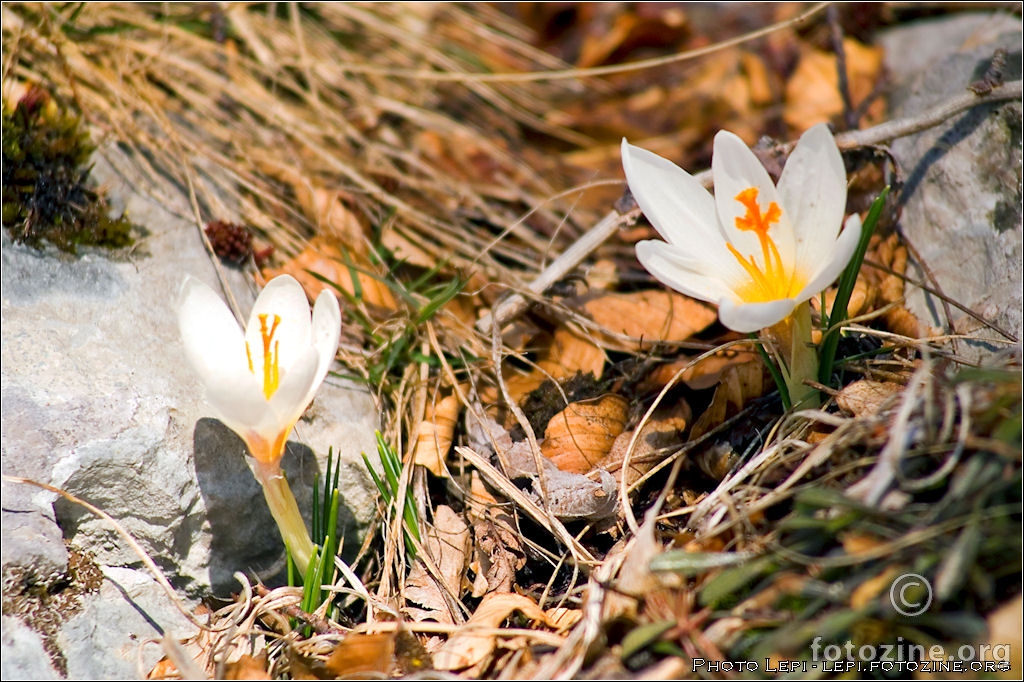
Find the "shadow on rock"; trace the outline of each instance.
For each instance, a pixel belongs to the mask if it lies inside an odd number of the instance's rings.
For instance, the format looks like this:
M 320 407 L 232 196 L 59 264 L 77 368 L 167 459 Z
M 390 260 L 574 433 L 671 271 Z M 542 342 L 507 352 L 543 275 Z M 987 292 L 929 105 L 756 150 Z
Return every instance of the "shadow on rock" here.
M 203 418 L 197 422 L 194 433 L 194 458 L 197 481 L 206 507 L 211 537 L 209 574 L 213 593 L 222 594 L 239 590 L 239 583 L 232 575 L 238 571 L 257 577 L 269 586 L 285 584 L 286 568 L 283 542 L 264 498 L 262 490 L 247 462 L 246 446 L 239 436 L 215 419 Z M 315 454 L 309 447 L 289 441 L 281 464 L 308 528 L 313 485 L 320 470 Z

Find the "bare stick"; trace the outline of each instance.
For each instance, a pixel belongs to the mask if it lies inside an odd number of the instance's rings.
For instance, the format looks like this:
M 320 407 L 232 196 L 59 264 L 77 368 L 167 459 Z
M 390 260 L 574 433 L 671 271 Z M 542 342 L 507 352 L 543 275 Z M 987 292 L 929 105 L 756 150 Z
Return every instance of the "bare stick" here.
M 836 142 L 840 149 L 846 149 L 877 144 L 916 133 L 935 126 L 964 111 L 980 105 L 1021 98 L 1024 91 L 1021 81 L 1013 81 L 992 89 L 988 95 L 979 96 L 967 91 L 918 115 L 892 120 L 864 130 L 847 132 L 836 135 Z
M 639 215 L 639 208 L 620 215 L 617 211 L 610 212 L 578 240 L 571 245 L 529 284 L 527 289 L 531 294 L 538 295 L 573 270 L 594 250 L 612 235 L 621 226 L 635 220 Z M 489 332 L 495 320 L 499 328 L 518 316 L 529 306 L 527 295 L 516 293 L 498 303 L 493 310 L 478 321 L 476 327 L 482 332 Z

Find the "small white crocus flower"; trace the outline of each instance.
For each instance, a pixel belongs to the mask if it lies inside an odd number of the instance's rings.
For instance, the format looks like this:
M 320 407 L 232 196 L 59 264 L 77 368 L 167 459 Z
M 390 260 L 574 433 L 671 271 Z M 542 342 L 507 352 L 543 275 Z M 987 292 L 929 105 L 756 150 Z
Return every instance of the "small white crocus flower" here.
M 211 288 L 189 276 L 182 286 L 178 318 L 187 356 L 206 386 L 208 400 L 224 423 L 242 437 L 254 458 L 262 465 L 272 464 L 282 457 L 288 435 L 311 401 L 336 354 L 340 334 L 341 314 L 337 298 L 326 289 L 317 299 L 312 316 L 303 287 L 292 276 L 282 275 L 271 280 L 257 297 L 244 333 L 225 303 Z
M 776 187 L 760 162 L 738 136 L 723 130 L 715 136 L 712 163 L 715 192 L 713 197 L 693 176 L 655 153 L 622 142 L 622 159 L 628 185 L 640 208 L 664 240 L 643 240 L 636 245 L 637 257 L 644 267 L 666 285 L 694 298 L 718 304 L 720 321 L 727 327 L 745 334 L 775 325 L 792 314 L 795 308 L 829 286 L 844 269 L 856 248 L 862 230 L 859 215 L 851 215 L 841 232 L 846 201 L 846 172 L 834 138 L 824 123 L 807 130 L 790 156 Z
M 279 468 L 290 432 L 312 400 L 337 352 L 342 318 L 337 298 L 327 289 L 320 294 L 311 313 L 303 287 L 292 277 L 284 274 L 269 281 L 256 300 L 244 332 L 225 303 L 208 285 L 188 276 L 181 288 L 178 319 L 187 357 L 205 385 L 208 400 L 223 423 L 242 437 L 256 462 L 255 469 L 271 511 L 300 570 L 305 572 L 313 547 L 291 492 Z

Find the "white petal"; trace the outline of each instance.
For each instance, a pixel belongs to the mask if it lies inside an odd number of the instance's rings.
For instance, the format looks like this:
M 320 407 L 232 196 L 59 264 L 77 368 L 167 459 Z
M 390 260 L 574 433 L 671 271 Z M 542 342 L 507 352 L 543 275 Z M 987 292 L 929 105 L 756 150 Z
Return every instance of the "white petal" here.
M 728 328 L 741 333 L 752 333 L 771 326 L 782 320 L 792 312 L 798 302 L 794 299 L 783 299 L 761 303 L 740 303 L 730 296 L 720 302 L 719 309 L 719 320 Z
M 262 424 L 256 425 L 260 428 L 266 428 L 269 432 L 290 429 L 301 416 L 308 406 L 320 382 L 316 377 L 319 365 L 319 356 L 314 346 L 307 346 L 305 350 L 288 369 L 287 373 L 282 374 L 280 386 L 270 399 L 270 414 Z
M 835 281 L 848 264 L 859 242 L 862 230 L 861 220 L 858 214 L 853 214 L 847 219 L 844 229 L 833 243 L 830 253 L 817 263 L 818 269 L 796 299 L 801 302 L 815 296 Z
M 202 381 L 208 384 L 221 382 L 237 375 L 241 371 L 248 372 L 243 335 L 238 323 L 222 299 L 208 285 L 188 275 L 181 286 L 178 305 L 178 322 L 187 357 Z
M 282 370 L 290 366 L 311 342 L 311 324 L 308 300 L 302 286 L 291 275 L 281 275 L 271 280 L 263 289 L 253 307 L 246 330 L 246 339 L 253 357 L 254 364 L 259 365 L 264 350 L 259 315 L 267 315 L 267 332 L 272 327 L 275 314 L 281 319 L 272 339 L 277 345 L 278 365 Z M 258 376 L 261 368 L 256 367 Z
M 257 431 L 263 435 L 256 427 L 273 418 L 270 405 L 263 395 L 259 382 L 250 374 L 246 373 L 246 377 L 240 377 L 235 381 L 226 381 L 208 385 L 207 399 L 215 411 L 218 418 L 226 425 L 244 438 L 248 431 Z
M 672 243 L 684 245 L 696 235 L 702 235 L 701 241 L 719 233 L 713 196 L 688 173 L 670 161 L 649 151 L 629 144 L 623 139 L 621 147 L 622 160 L 626 178 L 631 192 L 646 217 L 664 239 Z
M 728 288 L 721 277 L 706 273 L 703 267 L 687 251 L 668 243 L 657 240 L 646 240 L 636 243 L 636 255 L 641 264 L 658 280 L 679 292 L 700 300 L 716 303 L 724 297 L 732 295 L 732 291 Z
M 756 256 L 758 262 L 763 264 L 761 242 L 753 230 L 741 230 L 736 227 L 736 219 L 746 216 L 746 208 L 735 197 L 752 186 L 758 189 L 757 202 L 762 212 L 766 212 L 771 203 L 775 202 L 782 211 L 779 221 L 773 224 L 768 234 L 775 243 L 784 264 L 793 264 L 795 248 L 793 229 L 786 207 L 780 200 L 772 180 L 759 160 L 739 137 L 729 131 L 721 131 L 715 136 L 712 163 L 716 203 L 720 223 L 726 237 L 743 256 Z
M 313 344 L 316 350 L 318 358 L 318 363 L 308 394 L 305 398 L 305 405 L 308 405 L 325 377 L 328 370 L 336 355 L 340 336 L 341 322 L 341 313 L 339 303 L 334 293 L 326 289 L 320 293 L 314 306 L 312 317 L 312 332 Z
M 822 123 L 814 126 L 804 133 L 788 160 L 779 181 L 778 193 L 789 215 L 796 234 L 797 262 L 820 264 L 835 242 L 845 213 L 847 190 L 847 177 L 842 158 L 834 139 L 826 124 Z

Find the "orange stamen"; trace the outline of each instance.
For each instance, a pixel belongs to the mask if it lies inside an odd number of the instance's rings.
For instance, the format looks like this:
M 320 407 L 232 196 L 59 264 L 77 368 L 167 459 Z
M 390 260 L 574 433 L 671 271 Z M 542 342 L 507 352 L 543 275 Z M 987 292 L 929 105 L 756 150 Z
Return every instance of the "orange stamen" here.
M 775 202 L 771 202 L 766 212 L 762 214 L 758 203 L 759 187 L 750 187 L 741 192 L 734 198 L 746 208 L 746 215 L 735 219 L 736 228 L 746 231 L 752 230 L 758 233 L 759 237 L 766 237 L 771 225 L 779 221 L 781 217 L 781 210 Z
M 745 215 L 735 218 L 735 227 L 742 231 L 755 231 L 761 246 L 763 267 L 759 266 L 753 255 L 745 256 L 739 253 L 731 244 L 727 244 L 730 251 L 751 278 L 751 293 L 754 300 L 765 301 L 788 297 L 790 281 L 785 275 L 785 268 L 775 242 L 768 234 L 771 226 L 781 220 L 782 211 L 776 202 L 771 202 L 763 213 L 758 202 L 759 188 L 751 186 L 737 194 L 735 198 L 745 209 Z
M 272 339 L 281 320 L 280 316 L 274 314 L 272 323 L 268 331 L 267 314 L 258 315 L 260 323 L 260 328 L 263 347 L 263 390 L 266 400 L 270 399 L 279 387 L 280 377 L 278 362 L 279 343 Z M 250 370 L 252 370 L 252 364 L 250 359 Z

